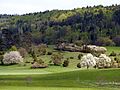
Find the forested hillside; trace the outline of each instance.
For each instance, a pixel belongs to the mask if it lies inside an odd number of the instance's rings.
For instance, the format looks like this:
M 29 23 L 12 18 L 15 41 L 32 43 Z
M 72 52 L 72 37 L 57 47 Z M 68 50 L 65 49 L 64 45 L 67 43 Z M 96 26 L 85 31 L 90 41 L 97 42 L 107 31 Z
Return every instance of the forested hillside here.
M 55 44 L 58 40 L 65 41 L 71 43 L 90 44 L 103 45 L 107 46 L 109 45 L 113 45 L 120 46 L 120 5 L 116 5 L 108 6 L 105 7 L 101 5 L 98 5 L 100 6 L 78 8 L 71 10 L 56 10 L 41 12 L 32 13 L 21 15 L 0 15 L 0 50 L 4 50 L 14 45 L 18 47 L 29 47 L 33 44 L 38 44 L 42 43 L 51 44 Z

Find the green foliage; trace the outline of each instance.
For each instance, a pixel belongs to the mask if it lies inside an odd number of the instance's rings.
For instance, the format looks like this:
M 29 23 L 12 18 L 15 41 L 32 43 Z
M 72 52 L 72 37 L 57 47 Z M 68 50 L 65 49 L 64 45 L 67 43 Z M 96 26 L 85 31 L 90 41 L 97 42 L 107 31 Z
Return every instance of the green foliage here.
M 0 55 L 0 63 L 3 64 L 3 60 L 2 62 L 3 58 L 3 55 Z
M 3 49 L 7 49 L 11 47 L 12 45 L 16 45 L 18 47 L 22 47 L 26 49 L 29 53 L 31 46 L 32 48 L 32 44 L 38 45 L 41 43 L 52 44 L 56 44 L 57 40 L 64 40 L 70 43 L 75 43 L 79 45 L 84 44 L 93 44 L 108 45 L 114 45 L 120 46 L 119 41 L 119 37 L 115 38 L 116 36 L 120 36 L 120 20 L 119 16 L 120 8 L 119 10 L 120 5 L 104 6 L 99 5 L 99 6 L 88 7 L 78 8 L 71 10 L 55 10 L 42 12 L 32 13 L 21 15 L 1 15 L 1 16 L 0 20 L 4 19 L 2 18 L 3 16 L 5 20 L 6 21 L 0 24 L 2 31 L 2 35 L 6 38 L 1 38 L 0 43 L 0 48 Z M 101 40 L 101 38 L 103 38 L 106 40 Z M 76 42 L 79 41 L 81 42 Z M 103 43 L 100 42 L 105 42 Z
M 113 38 L 113 40 L 116 45 L 116 46 L 120 46 L 120 36 L 117 36 Z
M 78 68 L 81 68 L 81 64 L 79 62 L 77 65 Z
M 80 53 L 78 56 L 78 59 L 81 60 L 81 59 L 83 55 L 83 54 Z
M 10 51 L 17 51 L 17 47 L 16 46 L 12 46 L 10 49 Z
M 45 55 L 46 54 L 46 50 L 47 46 L 43 44 L 42 44 L 37 47 L 38 51 L 40 54 L 41 55 Z
M 75 43 L 77 46 L 81 46 L 85 44 L 84 43 L 82 40 L 79 40 L 75 41 Z
M 114 60 L 118 63 L 120 63 L 120 61 L 119 57 L 115 57 Z
M 81 35 L 81 39 L 83 42 L 83 44 L 89 44 L 90 43 L 89 36 L 88 32 L 84 32 L 79 35 Z
M 21 48 L 18 49 L 18 51 L 19 51 L 21 56 L 24 58 L 28 56 L 28 53 L 26 49 L 21 47 Z
M 2 51 L 0 51 L 0 64 L 3 65 L 4 63 L 3 62 L 3 58 L 4 52 Z
M 62 21 L 66 19 L 68 17 L 64 14 L 65 13 L 61 14 L 58 18 L 59 21 Z
M 40 64 L 44 63 L 44 62 L 40 57 L 39 60 L 38 58 L 36 62 Z
M 64 60 L 63 65 L 63 67 L 68 67 L 69 63 L 69 60 Z
M 73 55 L 72 57 L 71 55 L 70 59 L 74 59 Z
M 58 66 L 62 64 L 63 55 L 60 53 L 56 53 L 58 54 L 53 54 L 51 57 L 54 64 L 54 65 L 58 65 Z
M 33 59 L 33 62 L 37 61 L 37 59 L 38 61 L 37 56 L 34 50 L 32 48 L 31 52 L 30 52 Z
M 20 41 L 20 46 L 26 49 L 28 53 L 29 53 L 32 47 L 32 36 L 30 32 L 25 32 L 24 34 L 23 32 L 20 38 L 19 37 Z M 25 28 L 26 30 L 27 25 Z
M 97 39 L 96 44 L 102 46 L 114 46 L 115 45 L 113 41 L 107 37 L 101 37 Z
M 50 52 L 47 52 L 47 55 L 52 55 L 52 52 L 48 51 Z

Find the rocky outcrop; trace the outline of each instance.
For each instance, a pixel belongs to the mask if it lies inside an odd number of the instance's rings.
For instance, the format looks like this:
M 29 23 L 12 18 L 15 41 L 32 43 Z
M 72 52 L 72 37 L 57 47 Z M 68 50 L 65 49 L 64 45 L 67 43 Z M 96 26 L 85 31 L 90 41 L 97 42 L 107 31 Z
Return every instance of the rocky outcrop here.
M 101 47 L 93 45 L 84 45 L 80 47 L 74 44 L 70 44 L 62 43 L 57 45 L 56 45 L 55 49 L 58 50 L 66 51 L 77 52 L 91 53 L 96 53 L 103 54 L 108 50 L 104 47 Z
M 102 47 L 94 45 L 84 45 L 81 47 L 82 49 L 81 48 L 82 52 L 91 53 L 96 53 L 103 54 L 108 50 L 104 47 Z
M 56 45 L 57 46 L 53 49 L 65 51 L 76 52 L 80 52 L 82 48 L 74 44 L 70 44 L 63 43 Z
M 38 68 L 45 68 L 49 66 L 43 63 L 39 64 L 38 62 L 34 62 L 31 67 L 31 68 L 35 68 L 33 69 Z

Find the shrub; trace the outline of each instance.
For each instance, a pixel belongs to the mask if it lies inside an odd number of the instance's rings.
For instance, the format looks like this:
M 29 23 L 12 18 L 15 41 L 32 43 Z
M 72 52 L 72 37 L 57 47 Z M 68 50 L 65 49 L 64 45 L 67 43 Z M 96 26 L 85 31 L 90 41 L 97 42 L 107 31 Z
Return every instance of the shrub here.
M 3 64 L 3 55 L 0 55 L 0 64 L 4 65 Z
M 84 45 L 84 42 L 82 40 L 79 40 L 74 43 L 78 46 L 80 46 Z
M 101 46 L 114 46 L 115 44 L 112 40 L 107 37 L 102 37 L 98 38 L 96 42 L 95 41 L 96 45 Z
M 17 47 L 16 46 L 12 46 L 10 49 L 10 51 L 17 51 Z
M 81 68 L 81 64 L 79 62 L 77 65 L 78 68 Z
M 113 51 L 112 51 L 109 56 L 116 56 L 117 54 Z
M 48 52 L 47 55 L 52 55 L 52 52 Z
M 4 65 L 2 64 L 5 64 L 3 62 L 3 58 L 4 52 L 2 51 L 0 51 L 0 64 Z
M 33 62 L 37 61 L 37 56 L 34 50 L 31 50 L 31 55 L 34 60 L 33 61 Z
M 44 44 L 42 44 L 37 47 L 38 49 L 39 54 L 41 55 L 45 55 L 46 54 L 46 50 L 47 46 Z
M 39 60 L 38 58 L 36 62 L 40 64 L 44 63 L 44 62 L 40 57 Z
M 45 62 L 41 59 L 37 59 L 37 61 L 33 62 L 31 68 L 44 68 L 48 67 L 48 65 L 44 63 Z
M 64 56 L 60 53 L 56 54 L 53 54 L 51 58 L 52 58 L 52 63 L 53 61 L 54 65 L 59 65 L 57 66 L 61 65 L 63 57 Z
M 83 55 L 83 54 L 80 53 L 78 56 L 79 61 Z
M 74 57 L 70 57 L 70 59 L 74 59 Z
M 3 63 L 8 65 L 11 64 L 17 64 L 21 62 L 23 62 L 23 58 L 22 57 L 18 51 L 12 51 L 8 53 L 6 53 L 4 54 L 3 59 Z
M 37 62 L 36 62 L 32 64 L 31 68 L 35 69 L 36 68 L 47 68 L 49 66 L 45 64 L 44 63 L 40 64 Z
M 52 62 L 52 60 L 50 60 L 49 63 L 50 65 Z
M 115 36 L 117 37 L 113 38 L 113 40 L 116 45 L 116 46 L 120 46 L 120 36 Z
M 69 64 L 69 60 L 64 60 L 63 65 L 63 67 L 67 67 Z
M 115 57 L 114 60 L 118 63 L 120 63 L 120 59 L 117 57 Z
M 20 53 L 20 54 L 23 58 L 27 56 L 28 54 L 27 50 L 25 48 L 21 48 L 18 50 Z

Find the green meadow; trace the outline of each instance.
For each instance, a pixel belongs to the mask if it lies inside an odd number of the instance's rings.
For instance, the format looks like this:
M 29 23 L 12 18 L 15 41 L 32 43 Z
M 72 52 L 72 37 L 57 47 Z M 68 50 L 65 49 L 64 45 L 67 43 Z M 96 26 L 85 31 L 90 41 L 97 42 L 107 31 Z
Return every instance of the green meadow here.
M 81 61 L 76 57 L 78 56 L 79 52 L 62 52 L 64 56 L 64 59 L 68 57 L 75 57 L 72 59 L 70 59 L 70 64 L 68 67 L 58 66 L 49 65 L 49 67 L 48 68 L 40 69 L 30 69 L 30 65 L 31 66 L 28 62 L 26 65 L 20 64 L 22 65 L 3 66 L 0 66 L 0 90 L 40 90 L 119 90 L 120 86 L 120 71 L 119 67 L 118 69 L 88 69 L 88 70 L 85 68 L 80 69 L 76 67 L 76 64 Z M 110 52 L 115 51 L 116 53 L 120 53 L 120 48 L 118 47 L 107 47 L 108 51 L 107 53 L 109 56 Z M 49 55 L 45 55 L 40 57 L 46 62 L 47 64 L 51 58 Z M 31 60 L 30 56 L 25 59 L 30 60 Z M 58 51 L 54 51 L 55 54 Z M 49 50 L 52 50 L 50 47 Z

